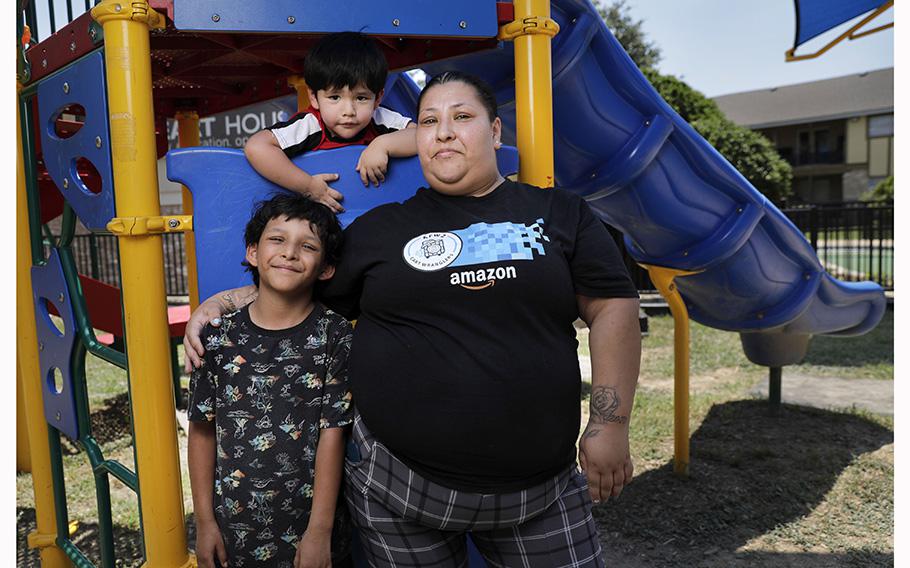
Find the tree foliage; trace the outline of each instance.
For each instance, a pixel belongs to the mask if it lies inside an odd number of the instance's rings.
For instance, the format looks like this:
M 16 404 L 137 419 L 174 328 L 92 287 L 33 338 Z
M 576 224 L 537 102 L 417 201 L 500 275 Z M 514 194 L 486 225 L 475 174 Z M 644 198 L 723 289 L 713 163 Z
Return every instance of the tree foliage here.
M 716 149 L 751 183 L 768 198 L 777 203 L 784 203 L 792 190 L 792 168 L 777 152 L 772 142 L 762 134 L 735 124 L 724 115 L 715 102 L 676 77 L 659 73 L 655 68 L 661 57 L 660 49 L 652 42 L 648 40 L 642 28 L 643 21 L 632 18 L 625 0 L 618 0 L 607 6 L 598 6 L 598 11 L 614 35 L 659 94 L 669 105 Z
M 691 122 L 692 126 L 746 178 L 760 192 L 773 202 L 780 204 L 785 202 L 791 191 L 792 183 L 792 169 L 789 163 L 782 159 L 771 141 L 762 134 L 737 125 L 725 117 L 707 116 Z
M 888 201 L 894 199 L 894 176 L 891 175 L 880 182 L 869 192 L 861 196 L 861 201 Z
M 642 28 L 643 20 L 634 21 L 629 13 L 629 8 L 626 4 L 626 0 L 618 0 L 607 6 L 597 4 L 598 13 L 605 22 L 610 30 L 634 61 L 641 68 L 648 68 L 655 67 L 661 58 L 661 51 L 656 44 L 648 40 Z
M 666 102 L 685 120 L 690 123 L 703 118 L 724 117 L 722 112 L 714 101 L 708 98 L 681 80 L 671 75 L 662 75 L 653 69 L 647 68 L 642 71 L 648 80 Z

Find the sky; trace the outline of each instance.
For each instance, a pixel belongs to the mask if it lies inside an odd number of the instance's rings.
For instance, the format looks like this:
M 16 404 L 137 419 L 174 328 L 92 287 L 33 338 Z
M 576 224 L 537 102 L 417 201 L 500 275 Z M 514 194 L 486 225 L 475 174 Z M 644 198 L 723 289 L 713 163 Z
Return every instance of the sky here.
M 726 94 L 780 86 L 852 74 L 894 66 L 894 28 L 852 41 L 845 40 L 817 59 L 788 63 L 784 62 L 784 52 L 791 47 L 795 33 L 795 8 L 792 0 L 626 0 L 633 20 L 643 20 L 642 28 L 648 38 L 661 49 L 662 59 L 657 69 L 662 73 L 678 76 L 691 86 L 710 97 Z M 814 52 L 852 25 L 845 25 L 799 48 L 797 54 Z M 874 21 L 885 23 L 893 20 L 893 8 Z
M 795 10 L 793 0 L 626 0 L 630 15 L 636 20 L 642 20 L 646 36 L 661 48 L 662 60 L 658 67 L 662 73 L 676 75 L 698 90 L 711 97 L 726 94 L 834 77 L 894 66 L 893 29 L 853 41 L 844 41 L 818 59 L 791 63 L 784 62 L 784 52 L 791 47 L 795 31 Z M 800 48 L 799 53 L 813 52 L 852 24 L 848 23 Z M 41 39 L 48 34 L 47 2 L 37 2 Z M 66 23 L 65 0 L 55 3 L 58 28 Z M 83 0 L 70 0 L 80 13 L 84 8 Z M 880 17 L 882 23 L 892 20 L 892 10 Z M 592 0 L 608 5 L 613 0 Z

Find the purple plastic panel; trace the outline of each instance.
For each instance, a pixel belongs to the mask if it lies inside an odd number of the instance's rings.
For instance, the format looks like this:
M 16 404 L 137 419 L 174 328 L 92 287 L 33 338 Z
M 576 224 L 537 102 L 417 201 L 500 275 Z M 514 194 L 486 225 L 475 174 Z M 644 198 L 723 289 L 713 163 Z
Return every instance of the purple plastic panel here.
M 77 337 L 71 298 L 67 287 L 57 250 L 52 248 L 46 265 L 32 267 L 32 286 L 35 311 L 45 417 L 49 424 L 73 439 L 78 439 L 79 435 L 73 384 L 71 360 Z M 47 304 L 52 304 L 63 321 L 64 329 L 62 333 L 53 322 Z M 55 386 L 55 369 L 62 374 L 62 387 L 59 392 Z

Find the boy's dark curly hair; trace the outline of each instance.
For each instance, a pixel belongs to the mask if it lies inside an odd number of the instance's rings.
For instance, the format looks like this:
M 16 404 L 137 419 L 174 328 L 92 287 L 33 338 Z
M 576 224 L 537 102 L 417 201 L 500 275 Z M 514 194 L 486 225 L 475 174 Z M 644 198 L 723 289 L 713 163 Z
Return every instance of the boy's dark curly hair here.
M 383 53 L 371 37 L 357 32 L 341 32 L 327 35 L 318 41 L 309 51 L 304 60 L 304 79 L 308 87 L 314 92 L 331 88 L 341 89 L 345 87 L 353 88 L 362 83 L 377 96 L 384 87 L 388 72 L 388 65 Z
M 268 199 L 257 204 L 249 221 L 246 226 L 244 236 L 246 246 L 257 245 L 265 228 L 270 220 L 283 217 L 289 220 L 299 219 L 309 221 L 312 228 L 320 240 L 323 254 L 323 265 L 336 266 L 339 259 L 342 240 L 342 229 L 334 212 L 326 206 L 295 192 L 282 192 L 275 194 Z M 259 286 L 259 270 L 245 260 L 241 263 L 252 275 L 255 286 Z

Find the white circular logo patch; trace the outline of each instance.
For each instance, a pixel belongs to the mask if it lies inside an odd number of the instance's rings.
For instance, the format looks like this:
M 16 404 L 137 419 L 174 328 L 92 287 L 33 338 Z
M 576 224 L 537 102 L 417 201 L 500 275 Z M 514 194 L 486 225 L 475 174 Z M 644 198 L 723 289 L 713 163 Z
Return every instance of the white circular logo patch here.
M 438 233 L 425 233 L 408 241 L 403 250 L 403 258 L 411 267 L 421 271 L 434 271 L 442 269 L 451 264 L 458 256 L 462 248 L 462 240 L 452 232 L 440 232 Z

